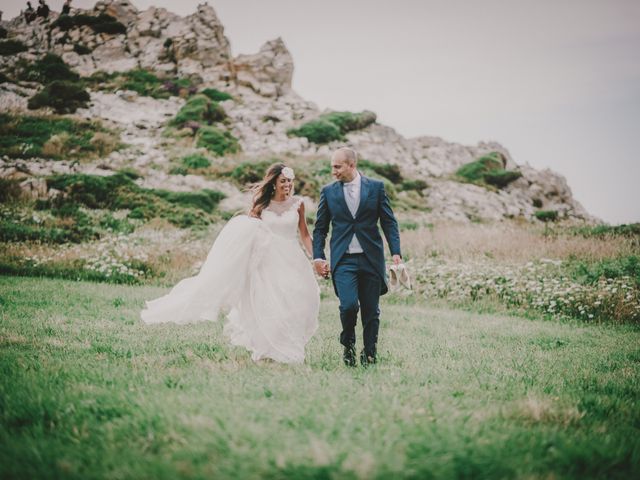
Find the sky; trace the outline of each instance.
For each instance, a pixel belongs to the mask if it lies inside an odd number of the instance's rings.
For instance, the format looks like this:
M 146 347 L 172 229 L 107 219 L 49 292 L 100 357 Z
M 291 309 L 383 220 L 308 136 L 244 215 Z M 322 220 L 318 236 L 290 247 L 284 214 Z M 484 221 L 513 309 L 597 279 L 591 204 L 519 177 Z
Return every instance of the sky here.
M 508 149 L 515 162 L 539 168 L 550 168 L 566 177 L 575 197 L 592 214 L 612 224 L 640 222 L 640 155 L 635 140 L 640 138 L 640 0 L 211 0 L 230 41 L 233 55 L 257 52 L 264 42 L 281 36 L 293 56 L 294 64 L 293 90 L 322 108 L 356 111 L 367 109 L 376 112 L 379 122 L 392 127 L 406 137 L 429 135 L 471 146 L 480 141 L 497 141 Z M 142 11 L 153 4 L 184 16 L 195 12 L 198 0 L 139 0 L 132 3 Z M 17 15 L 25 1 L 1 0 L 5 20 Z M 72 5 L 86 9 L 96 3 L 90 0 L 75 0 Z M 52 9 L 59 11 L 63 1 L 48 1 Z

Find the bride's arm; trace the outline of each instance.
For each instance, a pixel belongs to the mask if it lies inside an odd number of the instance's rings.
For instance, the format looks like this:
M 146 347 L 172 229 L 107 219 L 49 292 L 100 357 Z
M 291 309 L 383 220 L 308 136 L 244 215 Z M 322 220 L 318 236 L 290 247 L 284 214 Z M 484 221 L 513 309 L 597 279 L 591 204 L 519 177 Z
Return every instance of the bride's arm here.
M 304 204 L 304 202 L 300 202 L 300 205 L 298 209 L 299 216 L 299 220 L 298 225 L 300 236 L 304 247 L 309 257 L 312 257 L 313 253 L 312 246 L 312 240 L 306 222 Z

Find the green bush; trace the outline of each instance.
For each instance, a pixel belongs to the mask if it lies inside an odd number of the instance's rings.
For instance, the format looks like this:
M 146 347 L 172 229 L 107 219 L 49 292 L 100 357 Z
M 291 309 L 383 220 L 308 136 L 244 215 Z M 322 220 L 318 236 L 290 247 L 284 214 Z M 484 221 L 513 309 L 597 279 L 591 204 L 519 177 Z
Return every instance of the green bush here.
M 78 54 L 79 55 L 86 55 L 91 53 L 92 51 L 89 47 L 85 46 L 86 45 L 76 43 L 73 47 L 74 52 Z
M 97 238 L 97 234 L 90 228 L 65 228 L 55 227 L 49 228 L 33 225 L 27 225 L 10 221 L 0 220 L 0 241 L 9 242 L 15 242 L 34 241 L 44 243 L 53 243 L 57 244 L 73 242 L 78 243 L 92 239 Z
M 470 182 L 482 182 L 486 173 L 502 169 L 503 165 L 501 158 L 497 152 L 493 152 L 478 159 L 462 166 L 457 170 L 456 175 Z
M 586 237 L 603 237 L 612 236 L 637 237 L 640 239 L 640 223 L 634 223 L 632 224 L 624 224 L 612 226 L 608 225 L 603 225 L 579 227 L 575 227 L 570 230 L 570 232 L 576 235 L 580 235 Z
M 376 122 L 376 116 L 373 112 L 365 111 L 360 113 L 344 112 L 332 112 L 321 116 L 322 119 L 330 122 L 336 125 L 343 134 L 348 132 L 365 128 Z
M 399 223 L 399 227 L 401 231 L 408 230 L 415 230 L 419 227 L 418 223 L 411 221 L 400 221 Z
M 93 269 L 87 268 L 87 261 L 80 259 L 70 260 L 44 264 L 34 264 L 21 258 L 13 257 L 0 259 L 0 274 L 14 276 L 26 276 L 56 278 L 113 283 L 120 284 L 139 284 L 141 280 L 132 275 L 115 271 L 104 272 Z M 154 275 L 153 269 L 148 265 L 140 261 L 128 261 L 128 266 L 133 269 L 138 271 L 143 272 L 144 276 L 150 276 Z
M 0 72 L 0 83 L 11 82 L 10 78 L 6 76 L 3 72 Z
M 486 183 L 494 186 L 498 188 L 504 188 L 510 183 L 516 180 L 522 176 L 522 173 L 519 171 L 513 171 L 501 169 L 499 170 L 491 171 L 484 174 L 483 178 Z
M 44 89 L 29 99 L 28 104 L 28 109 L 36 109 L 46 107 L 52 107 L 56 112 L 61 114 L 74 112 L 79 108 L 85 108 L 90 99 L 88 92 L 79 84 L 66 81 L 61 81 L 57 80 L 45 86 Z
M 63 205 L 69 202 L 95 209 L 131 209 L 129 217 L 139 219 L 164 218 L 175 225 L 181 227 L 208 225 L 213 219 L 210 214 L 224 197 L 222 193 L 211 190 L 204 190 L 196 192 L 171 192 L 163 190 L 145 189 L 138 186 L 125 174 L 118 173 L 110 176 L 101 176 L 81 174 L 59 175 L 47 179 L 48 187 L 64 191 L 67 198 L 59 201 Z M 45 207 L 52 208 L 62 208 L 51 200 Z
M 235 153 L 239 151 L 240 147 L 236 138 L 228 131 L 222 131 L 212 126 L 204 126 L 199 129 L 197 139 L 197 147 L 203 147 L 212 152 L 217 156 L 223 156 L 228 153 Z
M 189 122 L 194 122 L 200 124 L 205 124 L 210 125 L 225 120 L 227 116 L 223 108 L 216 102 L 211 100 L 206 95 L 198 94 L 188 99 L 185 104 L 171 121 L 169 125 L 180 128 Z
M 120 74 L 123 79 L 121 85 L 121 89 L 134 91 L 143 96 L 153 96 L 151 92 L 155 92 L 162 84 L 162 81 L 154 74 L 143 69 L 135 69 L 129 71 L 123 72 Z
M 579 282 L 585 284 L 595 284 L 602 278 L 611 279 L 615 279 L 623 277 L 630 277 L 637 287 L 640 287 L 640 257 L 633 255 L 606 259 L 594 262 L 578 261 L 570 265 L 570 270 L 574 279 Z
M 8 32 L 4 27 L 0 26 L 0 39 L 4 39 L 7 38 Z
M 20 73 L 18 78 L 22 80 L 39 82 L 45 84 L 55 81 L 64 81 L 77 82 L 79 79 L 79 75 L 71 70 L 61 57 L 55 54 L 47 53 L 44 57 L 26 66 Z
M 259 162 L 243 162 L 232 170 L 230 174 L 231 178 L 232 178 L 241 185 L 244 185 L 261 181 L 270 165 L 276 161 L 261 161 Z
M 220 192 L 208 189 L 204 189 L 196 192 L 175 192 L 163 190 L 151 190 L 150 193 L 167 201 L 172 204 L 196 208 L 208 213 L 212 213 L 222 199 L 226 197 Z
M 492 152 L 470 163 L 463 165 L 457 170 L 456 175 L 458 178 L 471 183 L 482 185 L 490 185 L 499 188 L 503 188 L 513 181 L 523 176 L 519 171 L 504 170 L 505 158 L 500 152 Z
M 539 210 L 534 213 L 534 216 L 539 220 L 545 222 L 552 222 L 557 220 L 558 218 L 558 212 L 554 210 Z
M 14 55 L 21 52 L 27 51 L 27 47 L 21 42 L 16 40 L 5 40 L 0 42 L 0 55 L 5 56 Z
M 387 179 L 394 184 L 400 184 L 403 179 L 402 175 L 398 166 L 394 164 L 384 164 L 372 162 L 365 159 L 358 160 L 358 168 L 367 171 L 371 171 Z
M 125 25 L 120 22 L 115 18 L 105 13 L 102 13 L 96 16 L 84 14 L 79 14 L 71 16 L 67 15 L 60 15 L 55 21 L 51 23 L 51 28 L 58 28 L 61 30 L 66 31 L 83 26 L 89 26 L 96 33 L 119 34 L 127 33 Z
M 417 179 L 415 180 L 406 180 L 402 181 L 401 187 L 403 191 L 416 191 L 420 193 L 424 189 L 428 188 L 428 184 L 423 180 Z
M 0 203 L 6 203 L 19 200 L 21 196 L 21 190 L 19 185 L 20 181 L 15 179 L 0 178 Z
M 344 139 L 344 138 L 338 126 L 326 120 L 319 119 L 313 121 L 307 122 L 297 129 L 290 129 L 288 133 L 295 136 L 304 137 L 313 143 L 322 144 Z
M 198 154 L 194 154 L 183 157 L 181 161 L 182 165 L 188 169 L 194 169 L 207 168 L 211 166 L 210 160 L 206 157 L 202 155 Z
M 91 140 L 96 132 L 109 132 L 97 122 L 79 121 L 68 118 L 60 118 L 53 116 L 30 116 L 22 115 L 16 116 L 5 113 L 0 113 L 0 154 L 15 158 L 45 157 L 50 158 L 58 158 L 53 153 L 43 152 L 43 147 L 50 138 L 55 135 L 67 135 L 65 143 L 68 151 L 66 156 L 72 158 L 84 158 L 96 152 L 96 147 L 91 144 Z
M 207 88 L 199 92 L 212 100 L 216 102 L 220 102 L 233 99 L 231 95 L 225 92 L 222 92 L 216 89 L 211 88 Z
M 322 115 L 316 119 L 306 123 L 296 129 L 289 129 L 288 134 L 300 137 L 304 137 L 314 143 L 321 144 L 339 140 L 344 140 L 344 134 L 350 131 L 364 128 L 376 121 L 376 115 L 372 112 L 365 111 L 360 113 L 342 112 L 333 112 Z

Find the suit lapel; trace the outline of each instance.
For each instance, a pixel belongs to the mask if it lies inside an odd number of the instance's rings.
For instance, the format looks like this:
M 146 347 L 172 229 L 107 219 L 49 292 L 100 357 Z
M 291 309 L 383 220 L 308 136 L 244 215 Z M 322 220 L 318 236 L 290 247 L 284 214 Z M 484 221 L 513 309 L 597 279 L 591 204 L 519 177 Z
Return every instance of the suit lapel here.
M 369 191 L 369 179 L 361 174 L 360 200 L 357 211 L 355 217 L 357 218 L 362 209 L 365 202 L 367 198 Z M 346 201 L 345 204 L 346 206 Z

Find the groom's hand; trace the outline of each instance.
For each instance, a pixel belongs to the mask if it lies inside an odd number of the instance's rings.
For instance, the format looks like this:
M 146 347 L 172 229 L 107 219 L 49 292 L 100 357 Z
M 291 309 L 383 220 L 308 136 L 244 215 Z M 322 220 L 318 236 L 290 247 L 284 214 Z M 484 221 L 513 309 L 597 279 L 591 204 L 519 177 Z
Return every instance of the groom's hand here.
M 328 264 L 326 260 L 318 259 L 319 260 L 314 260 L 314 268 L 316 272 L 318 275 L 323 277 L 324 278 L 328 278 L 329 274 L 329 268 Z
M 399 265 L 401 262 L 402 264 L 402 259 L 400 255 L 395 254 L 395 255 L 392 256 L 393 263 L 396 265 Z

